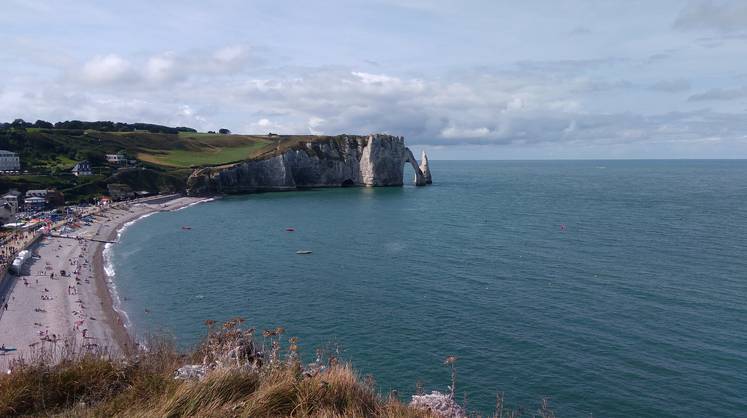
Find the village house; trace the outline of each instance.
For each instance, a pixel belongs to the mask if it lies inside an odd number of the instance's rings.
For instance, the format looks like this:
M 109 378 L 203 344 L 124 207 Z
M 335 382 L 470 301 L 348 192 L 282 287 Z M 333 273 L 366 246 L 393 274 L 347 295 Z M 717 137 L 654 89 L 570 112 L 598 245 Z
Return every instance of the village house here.
M 20 161 L 19 156 L 15 153 L 10 151 L 4 150 L 0 150 L 0 172 L 15 172 L 20 171 Z
M 25 193 L 24 208 L 27 211 L 34 211 L 43 210 L 49 207 L 56 207 L 64 204 L 64 197 L 62 193 L 54 189 L 37 189 L 35 190 L 29 190 Z
M 34 196 L 24 198 L 24 210 L 30 212 L 41 211 L 45 209 L 47 203 L 46 198 Z
M 76 176 L 89 176 L 93 174 L 92 170 L 91 165 L 88 161 L 83 161 L 76 163 L 72 170 L 72 173 Z
M 119 153 L 115 154 L 106 154 L 106 159 L 109 164 L 116 165 L 124 165 L 126 164 L 128 160 L 126 155 L 122 153 Z
M 7 193 L 0 198 L 0 202 L 5 202 L 11 205 L 13 214 L 17 212 L 19 208 L 19 198 L 21 194 L 18 190 L 14 189 L 10 189 Z

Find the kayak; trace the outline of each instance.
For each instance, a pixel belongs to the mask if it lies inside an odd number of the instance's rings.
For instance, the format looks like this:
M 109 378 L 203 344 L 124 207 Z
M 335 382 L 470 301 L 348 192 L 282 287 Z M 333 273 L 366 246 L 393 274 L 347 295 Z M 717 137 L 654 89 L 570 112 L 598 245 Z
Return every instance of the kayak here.
M 4 348 L 0 348 L 0 352 L 6 353 L 7 352 L 12 352 L 18 350 L 14 347 L 2 347 Z

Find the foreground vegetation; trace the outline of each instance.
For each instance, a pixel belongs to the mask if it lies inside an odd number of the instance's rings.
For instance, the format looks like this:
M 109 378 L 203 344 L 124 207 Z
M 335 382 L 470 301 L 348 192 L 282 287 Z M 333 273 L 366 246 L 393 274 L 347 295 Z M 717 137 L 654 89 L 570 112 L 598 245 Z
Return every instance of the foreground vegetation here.
M 110 358 L 104 353 L 76 352 L 67 345 L 56 353 L 47 353 L 27 362 L 17 361 L 11 365 L 12 372 L 0 376 L 0 416 L 119 417 L 433 417 L 443 416 L 423 405 L 415 406 L 403 403 L 393 394 L 385 396 L 378 393 L 372 378 L 361 378 L 349 365 L 340 363 L 335 357 L 319 351 L 313 363 L 303 365 L 298 355 L 298 342 L 294 337 L 284 341 L 282 328 L 263 331 L 260 346 L 253 329 L 241 330 L 241 318 L 228 322 L 216 330 L 208 320 L 209 336 L 199 348 L 190 354 L 179 353 L 168 343 L 153 344 L 148 351 L 141 351 L 122 358 Z M 448 403 L 453 403 L 452 416 L 467 416 L 455 402 L 453 391 L 441 397 Z M 519 417 L 519 412 L 504 410 L 501 398 L 493 417 Z M 544 403 L 534 416 L 549 418 L 554 416 Z M 452 369 L 452 390 L 454 386 L 454 357 L 449 357 L 446 362 Z

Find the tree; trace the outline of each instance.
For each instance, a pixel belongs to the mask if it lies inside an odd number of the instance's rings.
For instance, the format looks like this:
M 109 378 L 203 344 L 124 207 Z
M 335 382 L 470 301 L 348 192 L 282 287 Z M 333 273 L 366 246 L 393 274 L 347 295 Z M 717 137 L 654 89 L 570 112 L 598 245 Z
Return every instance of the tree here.
M 16 128 L 29 128 L 33 126 L 30 122 L 26 122 L 22 119 L 18 118 L 20 119 L 16 119 L 11 123 L 11 127 Z
M 231 132 L 230 130 L 225 128 L 220 128 L 218 132 L 221 134 L 230 134 Z
M 54 125 L 52 123 L 42 120 L 37 120 L 34 124 L 33 126 L 36 128 L 41 128 L 50 129 L 54 128 Z

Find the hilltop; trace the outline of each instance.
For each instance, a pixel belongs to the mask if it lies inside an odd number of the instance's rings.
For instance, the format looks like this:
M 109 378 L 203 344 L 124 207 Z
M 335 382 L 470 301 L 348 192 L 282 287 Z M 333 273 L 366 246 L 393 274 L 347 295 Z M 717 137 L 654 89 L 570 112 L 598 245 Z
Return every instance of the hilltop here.
M 136 191 L 143 190 L 153 193 L 176 192 L 184 191 L 187 178 L 195 168 L 219 166 L 258 158 L 297 146 L 301 143 L 325 140 L 332 137 L 305 135 L 241 135 L 211 132 L 201 133 L 191 128 L 138 123 L 128 124 L 105 121 L 95 122 L 70 121 L 54 123 L 39 121 L 32 123 L 17 120 L 11 123 L 0 124 L 0 148 L 18 153 L 21 160 L 21 175 L 0 176 L 0 191 L 10 188 L 29 189 L 54 187 L 63 192 L 67 201 L 82 201 L 106 193 L 108 184 L 126 184 Z M 85 160 L 91 163 L 93 176 L 76 177 L 70 172 L 76 163 Z M 106 154 L 123 154 L 133 163 L 119 168 L 107 163 Z

